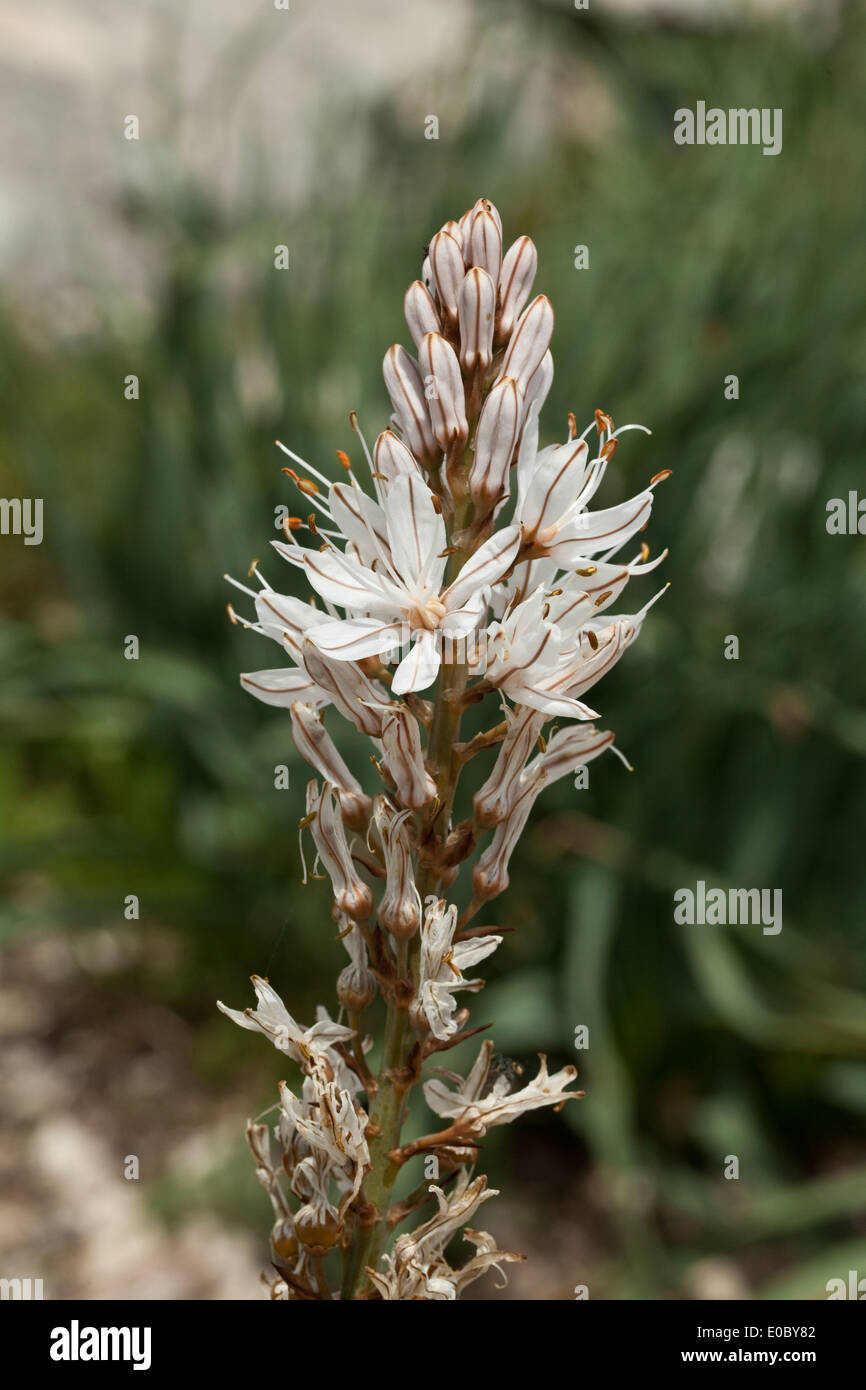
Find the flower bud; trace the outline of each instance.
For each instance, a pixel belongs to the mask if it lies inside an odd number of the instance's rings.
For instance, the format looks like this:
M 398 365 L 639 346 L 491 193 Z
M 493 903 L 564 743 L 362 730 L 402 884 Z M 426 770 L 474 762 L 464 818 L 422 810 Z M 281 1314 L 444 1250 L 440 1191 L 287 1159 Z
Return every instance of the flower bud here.
M 401 345 L 394 345 L 388 350 L 383 363 L 383 374 L 386 387 L 392 402 L 396 421 L 411 452 L 420 461 L 431 461 L 439 455 L 431 427 L 421 374 L 417 363 Z
M 417 931 L 421 923 L 422 905 L 414 877 L 413 848 L 408 822 L 410 813 L 405 812 L 395 815 L 384 797 L 377 797 L 373 815 L 381 839 L 386 869 L 386 888 L 378 906 L 377 915 L 381 924 L 397 938 L 410 939 Z
M 293 739 L 300 754 L 337 792 L 344 821 L 355 829 L 366 827 L 372 803 L 355 777 L 351 773 L 313 706 L 308 704 L 296 703 L 290 707 Z
M 519 437 L 522 420 L 523 402 L 516 382 L 509 376 L 498 382 L 491 390 L 482 409 L 476 432 L 474 460 L 469 475 L 469 488 L 472 499 L 479 505 L 491 506 L 509 490 L 509 469 Z
M 498 283 L 502 259 L 502 239 L 501 228 L 488 209 L 482 209 L 475 214 L 470 226 L 468 253 L 466 257 L 467 265 L 479 267 L 487 271 L 493 280 L 494 284 Z
M 461 223 L 451 219 L 444 223 L 439 230 L 447 233 L 454 238 L 462 250 L 462 232 Z
M 546 296 L 540 295 L 535 298 L 521 316 L 509 344 L 499 377 L 510 376 L 515 379 L 525 395 L 529 393 L 536 375 L 540 369 L 551 340 L 554 324 L 553 308 Z
M 533 377 L 524 402 L 525 411 L 528 411 L 531 405 L 537 402 L 539 414 L 543 407 L 553 383 L 554 375 L 554 368 L 552 355 L 549 349 L 545 354 L 538 370 Z
M 457 315 L 457 297 L 466 269 L 460 246 L 453 236 L 444 230 L 437 233 L 430 244 L 429 257 L 433 280 L 441 306 L 450 320 L 455 323 Z
M 404 298 L 404 316 L 416 348 L 420 347 L 423 336 L 430 332 L 441 332 L 441 322 L 431 295 L 421 280 L 416 280 L 409 286 Z
M 369 968 L 349 963 L 339 974 L 336 987 L 338 999 L 341 1005 L 354 1012 L 360 1012 L 372 1003 L 377 993 L 377 983 L 375 977 Z
M 330 696 L 335 708 L 362 733 L 373 739 L 381 736 L 382 713 L 376 705 L 380 693 L 356 663 L 329 658 L 307 638 L 301 654 L 302 663 L 311 679 Z
M 342 820 L 336 809 L 334 788 L 325 782 L 320 794 L 313 780 L 307 787 L 307 814 L 311 817 L 310 828 L 316 846 L 318 857 L 330 878 L 337 909 L 355 921 L 368 919 L 373 909 L 373 898 L 369 886 L 358 876 L 347 842 Z
M 434 435 L 441 449 L 447 452 L 452 445 L 465 443 L 468 433 L 463 384 L 458 359 L 450 344 L 438 333 L 429 333 L 424 336 L 419 352 L 419 366 L 424 378 L 425 393 Z
M 428 804 L 436 794 L 436 784 L 424 767 L 417 721 L 404 706 L 388 706 L 384 715 L 382 733 L 385 767 L 395 783 L 400 800 L 405 807 L 418 810 Z
M 511 245 L 503 260 L 499 280 L 500 314 L 498 328 L 503 337 L 510 336 L 519 315 L 528 298 L 537 270 L 538 257 L 535 245 L 528 236 L 522 236 Z
M 411 473 L 420 476 L 420 469 L 416 460 L 407 447 L 390 431 L 384 431 L 378 437 L 374 446 L 373 455 L 375 472 L 390 484 L 400 473 Z
M 506 817 L 498 823 L 490 843 L 473 868 L 472 880 L 474 896 L 483 900 L 497 896 L 507 888 L 509 883 L 508 865 L 512 853 L 522 832 L 535 801 L 546 780 L 545 770 L 539 766 L 526 771 L 515 787 Z
M 475 205 L 463 214 L 458 223 L 458 233 L 453 234 L 465 257 L 468 252 L 469 242 L 469 234 L 472 221 L 479 207 Z
M 523 421 L 523 402 L 516 381 L 509 377 L 504 377 L 496 383 L 484 404 L 475 437 L 475 455 L 468 479 L 468 490 L 477 505 L 492 506 L 509 488 L 509 472 Z
M 546 719 L 545 713 L 527 707 L 518 707 L 518 712 L 508 711 L 508 729 L 490 776 L 473 798 L 475 818 L 479 826 L 489 828 L 505 819 L 520 790 L 520 781 L 528 758 L 533 749 Z
M 469 228 L 479 212 L 484 212 L 490 215 L 495 223 L 499 233 L 501 244 L 502 230 L 502 223 L 500 214 L 495 204 L 490 200 L 484 197 L 480 197 L 475 203 L 468 216 Z
M 491 365 L 496 297 L 495 284 L 490 275 L 481 267 L 473 267 L 464 278 L 458 297 L 458 315 L 460 331 L 460 362 L 464 369 L 471 372 L 476 366 L 485 372 Z

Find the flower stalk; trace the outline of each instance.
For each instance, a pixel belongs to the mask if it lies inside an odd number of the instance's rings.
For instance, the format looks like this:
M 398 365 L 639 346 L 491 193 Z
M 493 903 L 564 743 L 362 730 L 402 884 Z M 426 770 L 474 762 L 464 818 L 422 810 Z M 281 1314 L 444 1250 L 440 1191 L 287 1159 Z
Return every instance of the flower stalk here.
M 577 775 L 614 743 L 582 698 L 637 637 L 648 608 L 616 618 L 605 613 L 632 577 L 656 568 L 645 545 L 626 563 L 618 553 L 646 525 L 659 475 L 635 498 L 597 512 L 588 508 L 624 431 L 600 410 L 580 437 L 572 415 L 565 443 L 538 449 L 539 413 L 552 383 L 553 306 L 542 294 L 529 302 L 538 254 L 527 236 L 503 252 L 501 218 L 490 200 L 483 199 L 433 237 L 420 279 L 407 290 L 403 311 L 418 358 L 398 344 L 388 350 L 382 369 L 395 414 L 370 451 L 353 416 L 349 417 L 370 473 L 370 491 L 360 487 L 347 454 L 339 453 L 343 476 L 334 482 L 283 447 L 296 466 L 286 470 L 303 503 L 274 547 L 316 594 L 315 604 L 275 591 L 254 564 L 259 591 L 232 580 L 253 602 L 256 618 L 244 624 L 278 644 L 292 664 L 242 675 L 241 684 L 263 702 L 289 711 L 295 745 L 314 771 L 301 825 L 333 890 L 331 913 L 349 960 L 337 977 L 338 1019 L 322 1008 L 310 1029 L 298 1024 L 268 982 L 255 977 L 256 1009 L 222 1010 L 242 1027 L 261 1032 L 297 1065 L 299 1080 L 280 1087 L 279 1162 L 272 1164 L 266 1126 L 247 1126 L 257 1172 L 274 1206 L 269 1293 L 282 1299 L 456 1299 L 475 1278 L 520 1258 L 465 1224 L 493 1193 L 475 1171 L 485 1131 L 532 1109 L 578 1099 L 573 1065 L 550 1075 L 542 1055 L 537 1076 L 520 1087 L 491 1069 L 492 1043 L 484 1041 L 467 1078 L 429 1062 L 480 1031 L 454 996 L 484 987 L 466 974 L 504 941 L 496 927 L 469 925 L 479 910 L 507 887 L 510 857 L 541 790 L 562 776 Z M 371 740 L 378 789 L 347 763 L 331 720 L 326 733 L 321 712 L 328 706 Z M 401 1141 L 411 1090 L 421 1082 L 429 1110 L 449 1122 L 407 1145 Z M 454 825 L 453 810 L 460 775 L 484 753 L 494 764 L 474 791 L 472 816 Z M 384 998 L 385 1018 L 378 1071 L 369 1068 L 363 1020 L 378 993 Z M 398 1200 L 394 1189 L 405 1165 L 419 1155 L 435 1174 Z M 461 743 L 462 714 L 480 701 L 491 707 L 485 731 Z M 459 1228 L 476 1253 L 455 1269 L 445 1260 L 445 1247 Z M 394 1229 L 419 1210 L 427 1219 L 389 1244 Z M 326 1271 L 338 1250 L 343 1258 L 339 1290 L 331 1288 Z

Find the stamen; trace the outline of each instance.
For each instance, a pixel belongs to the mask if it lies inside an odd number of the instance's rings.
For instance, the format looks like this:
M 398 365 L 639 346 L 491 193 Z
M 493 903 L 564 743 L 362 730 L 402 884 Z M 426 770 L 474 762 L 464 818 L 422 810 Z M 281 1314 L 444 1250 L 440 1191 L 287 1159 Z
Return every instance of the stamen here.
M 611 433 L 610 438 L 615 439 L 623 433 L 628 431 L 637 429 L 648 435 L 653 434 L 650 428 L 638 423 L 630 423 L 619 427 Z
M 332 484 L 332 480 L 328 479 L 322 472 L 306 462 L 278 440 L 277 439 L 276 443 L 279 448 L 306 472 L 311 474 L 321 482 L 327 490 Z
M 257 592 L 246 586 L 241 583 L 228 574 L 224 574 L 223 578 L 236 588 L 254 600 L 258 597 Z
M 622 751 L 613 742 L 609 746 L 609 750 L 617 756 L 627 769 L 629 771 L 633 773 L 634 769 Z
M 599 409 L 595 409 L 594 416 L 595 426 L 600 437 L 606 430 L 612 433 L 614 429 L 614 423 L 612 417 Z
M 672 469 L 668 468 L 662 470 L 654 475 L 651 479 L 649 485 L 651 487 L 657 483 L 666 479 L 672 475 Z
M 316 496 L 319 492 L 319 487 L 313 480 L 300 477 L 292 468 L 284 467 L 281 471 L 292 479 L 301 492 L 309 496 Z

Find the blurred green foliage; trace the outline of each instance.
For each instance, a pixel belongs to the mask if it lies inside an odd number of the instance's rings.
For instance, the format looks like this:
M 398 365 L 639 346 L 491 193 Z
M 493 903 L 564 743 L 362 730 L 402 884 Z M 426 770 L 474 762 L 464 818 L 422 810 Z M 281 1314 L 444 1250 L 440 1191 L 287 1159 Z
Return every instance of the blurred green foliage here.
M 593 1175 L 608 1254 L 601 1268 L 573 1273 L 607 1297 L 682 1296 L 690 1266 L 707 1255 L 732 1257 L 761 1295 L 822 1297 L 827 1278 L 866 1266 L 866 1034 L 863 827 L 866 822 L 866 564 L 862 538 L 826 534 L 825 503 L 859 486 L 865 437 L 866 97 L 856 56 L 866 36 L 861 5 L 818 45 L 784 25 L 700 33 L 575 14 L 567 4 L 479 7 L 475 43 L 456 72 L 417 101 L 401 86 L 363 112 L 334 105 L 319 140 L 321 179 L 297 209 L 275 206 L 264 177 L 227 207 L 172 167 L 170 130 L 151 178 L 118 198 L 118 215 L 156 273 L 150 314 L 87 280 L 88 328 L 54 336 L 49 304 L 27 320 L 10 294 L 0 325 L 0 442 L 5 494 L 45 497 L 46 541 L 38 550 L 4 540 L 1 628 L 5 934 L 120 923 L 125 894 L 141 896 L 141 930 L 163 929 L 179 949 L 177 968 L 136 981 L 193 1023 L 201 1077 L 218 1087 L 255 1045 L 214 1013 L 214 997 L 247 1003 L 249 971 L 267 972 L 302 1018 L 332 995 L 338 948 L 321 885 L 300 890 L 296 838 L 305 778 L 284 718 L 241 693 L 236 673 L 273 663 L 273 648 L 225 621 L 222 571 L 242 577 L 255 554 L 274 584 L 289 584 L 278 559 L 265 557 L 275 505 L 289 500 L 275 436 L 321 467 L 351 445 L 350 408 L 372 436 L 388 418 L 378 361 L 402 329 L 400 302 L 432 231 L 483 193 L 497 202 L 508 234 L 530 233 L 541 253 L 537 288 L 554 299 L 556 381 L 542 421 L 545 441 L 562 438 L 569 409 L 585 422 L 597 406 L 654 430 L 623 439 L 606 497 L 614 501 L 668 466 L 647 540 L 672 552 L 660 574 L 673 584 L 626 659 L 597 692 L 597 702 L 637 770 L 630 776 L 612 759 L 593 765 L 590 791 L 559 785 L 543 796 L 494 919 L 510 927 L 474 1016 L 495 1021 L 496 1046 L 528 1064 L 539 1047 L 559 1063 L 574 1056 L 574 1027 L 588 1025 L 591 1047 L 578 1058 L 587 1099 L 490 1142 L 489 1165 L 509 1201 L 521 1204 L 521 1168 L 534 1144 L 562 1148 L 574 1185 Z M 784 153 L 768 159 L 756 148 L 676 148 L 672 111 L 697 102 L 784 108 Z M 782 888 L 784 929 L 676 927 L 671 894 L 703 877 L 711 885 Z M 533 69 L 549 75 L 541 143 L 526 134 L 538 88 L 500 81 L 486 58 L 493 12 Z M 425 110 L 444 113 L 454 92 L 467 96 L 434 143 L 422 140 Z M 536 1200 L 526 1220 L 554 1221 L 563 1184 Z M 262 1105 L 281 1064 L 259 1048 Z M 348 128 L 362 146 L 356 168 L 343 172 Z M 632 609 L 648 598 L 659 574 L 626 593 Z M 274 272 L 273 246 L 288 243 L 292 269 Z M 725 1155 L 740 1156 L 740 1182 L 722 1180 Z M 273 767 L 289 764 L 292 789 L 275 791 Z M 140 661 L 122 659 L 127 633 L 140 637 Z M 124 400 L 123 378 L 140 376 L 140 400 Z M 573 268 L 575 245 L 589 246 L 590 269 Z M 723 659 L 727 635 L 739 636 L 739 661 Z M 739 401 L 724 399 L 727 374 L 739 376 Z

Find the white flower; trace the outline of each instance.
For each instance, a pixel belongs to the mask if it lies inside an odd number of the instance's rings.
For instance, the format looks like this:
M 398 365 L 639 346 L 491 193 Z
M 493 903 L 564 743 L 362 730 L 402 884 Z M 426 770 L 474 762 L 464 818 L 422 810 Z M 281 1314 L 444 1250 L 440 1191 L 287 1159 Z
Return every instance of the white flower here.
M 499 1076 L 486 1093 L 493 1045 L 487 1040 L 482 1046 L 473 1068 L 465 1081 L 450 1074 L 457 1083 L 453 1090 L 438 1078 L 424 1083 L 424 1094 L 428 1105 L 437 1115 L 461 1122 L 463 1128 L 480 1138 L 491 1128 L 510 1122 L 523 1113 L 551 1105 L 556 1106 L 569 1099 L 580 1098 L 580 1093 L 566 1091 L 577 1075 L 576 1067 L 568 1065 L 552 1075 L 548 1074 L 546 1056 L 539 1054 L 540 1067 L 537 1076 L 523 1088 L 511 1092 L 509 1078 Z
M 355 1196 L 370 1165 L 370 1155 L 364 1134 L 369 1119 L 355 1104 L 350 1093 L 325 1077 L 319 1069 L 315 1068 L 309 1074 L 308 1081 L 315 1087 L 315 1101 L 312 1105 L 305 1099 L 296 1097 L 283 1081 L 280 1086 L 281 1106 L 290 1123 L 307 1142 L 313 1151 L 325 1156 L 336 1169 L 345 1171 L 350 1183 L 351 1197 Z
M 316 647 L 335 659 L 353 661 L 391 651 L 403 641 L 407 630 L 414 644 L 396 668 L 391 687 L 396 694 L 429 688 L 438 672 L 442 655 L 437 635 L 466 636 L 486 617 L 490 588 L 506 574 L 516 556 L 520 541 L 519 531 L 514 525 L 498 531 L 471 555 L 453 582 L 443 588 L 447 560 L 445 524 L 426 485 L 414 474 L 401 474 L 389 485 L 383 507 L 366 498 L 359 517 L 348 524 L 340 509 L 339 484 L 331 489 L 331 509 L 359 550 L 358 557 L 334 548 L 304 555 L 304 564 L 310 583 L 326 601 L 344 608 L 347 618 L 315 625 L 309 632 Z
M 438 900 L 427 909 L 422 928 L 418 991 L 410 1013 L 416 1026 L 429 1029 L 437 1039 L 445 1040 L 456 1032 L 454 992 L 459 989 L 477 990 L 483 983 L 479 980 L 466 980 L 461 972 L 489 956 L 503 940 L 498 934 L 453 943 L 457 922 L 457 909 L 455 905 L 447 906 L 443 900 Z
M 551 556 L 561 569 L 579 565 L 584 557 L 603 552 L 610 556 L 622 547 L 649 519 L 653 498 L 651 487 L 612 508 L 591 512 L 586 509 L 599 486 L 620 434 L 630 429 L 646 429 L 638 425 L 624 426 L 614 432 L 605 428 L 599 433 L 600 448 L 598 456 L 591 461 L 584 436 L 538 451 L 538 425 L 539 407 L 537 401 L 529 408 L 517 460 L 518 494 L 514 520 L 522 526 L 523 542 L 537 555 Z
M 218 1008 L 242 1028 L 259 1032 L 270 1039 L 276 1048 L 291 1058 L 305 1071 L 323 1061 L 331 1064 L 330 1046 L 335 1042 L 349 1040 L 353 1035 L 353 1030 L 328 1020 L 318 1020 L 311 1028 L 303 1029 L 289 1013 L 280 997 L 267 980 L 255 975 L 252 980 L 257 999 L 257 1007 L 240 1011 L 229 1008 L 218 1000 Z
M 369 1277 L 384 1301 L 455 1301 L 464 1288 L 493 1267 L 502 1275 L 501 1264 L 522 1260 L 522 1256 L 497 1250 L 495 1239 L 487 1233 L 465 1230 L 464 1235 L 476 1249 L 476 1255 L 458 1270 L 452 1269 L 444 1259 L 444 1251 L 452 1237 L 485 1201 L 499 1193 L 486 1187 L 487 1179 L 482 1175 L 470 1182 L 466 1171 L 462 1169 L 453 1191 L 448 1195 L 439 1187 L 430 1185 L 438 1206 L 436 1214 L 412 1233 L 398 1236 L 391 1255 L 383 1256 L 384 1272 L 368 1269 Z
M 515 605 L 499 624 L 493 624 L 488 630 L 486 678 L 517 703 L 537 708 L 549 717 L 592 719 L 600 716 L 579 698 L 595 685 L 615 664 L 639 634 L 646 613 L 664 589 L 635 614 L 604 619 L 588 615 L 600 607 L 585 595 L 572 602 L 572 596 L 565 594 L 571 613 L 562 613 L 560 622 L 550 620 L 557 615 L 549 597 L 541 587 L 522 602 Z

